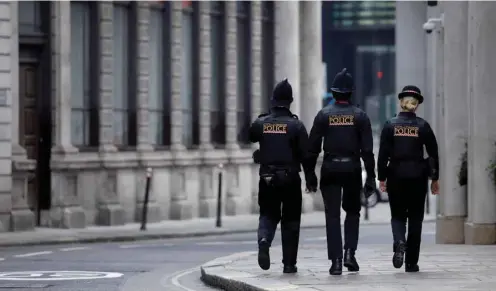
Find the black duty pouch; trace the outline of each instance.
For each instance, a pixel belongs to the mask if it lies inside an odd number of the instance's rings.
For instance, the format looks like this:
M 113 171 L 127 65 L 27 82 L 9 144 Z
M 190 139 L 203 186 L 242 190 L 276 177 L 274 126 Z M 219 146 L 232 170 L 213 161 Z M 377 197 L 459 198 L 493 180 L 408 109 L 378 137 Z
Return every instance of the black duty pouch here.
M 277 187 L 289 184 L 291 178 L 290 177 L 290 172 L 288 169 L 280 168 L 271 168 L 268 173 L 260 174 L 260 176 L 265 182 L 268 186 Z

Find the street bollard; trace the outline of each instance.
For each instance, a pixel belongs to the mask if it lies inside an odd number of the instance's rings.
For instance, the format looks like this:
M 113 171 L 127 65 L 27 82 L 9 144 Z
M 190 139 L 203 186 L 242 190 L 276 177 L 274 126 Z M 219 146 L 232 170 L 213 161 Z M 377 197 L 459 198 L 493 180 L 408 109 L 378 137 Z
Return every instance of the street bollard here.
M 152 174 L 152 168 L 148 167 L 146 171 L 146 178 L 145 195 L 143 204 L 142 215 L 141 226 L 140 230 L 144 231 L 146 230 L 147 218 L 147 214 L 149 198 L 150 183 Z
M 222 227 L 221 215 L 222 207 L 222 173 L 223 165 L 222 163 L 218 165 L 219 169 L 218 178 L 218 191 L 217 204 L 216 223 L 216 227 L 218 228 Z

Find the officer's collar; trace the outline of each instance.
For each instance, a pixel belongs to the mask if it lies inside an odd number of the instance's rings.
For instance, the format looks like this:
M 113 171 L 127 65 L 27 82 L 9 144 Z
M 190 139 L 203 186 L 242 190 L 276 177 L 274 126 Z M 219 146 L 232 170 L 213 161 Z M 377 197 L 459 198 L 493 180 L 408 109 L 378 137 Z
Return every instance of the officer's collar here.
M 399 116 L 406 117 L 416 117 L 416 114 L 413 112 L 401 112 L 397 115 Z
M 283 113 L 285 114 L 289 114 L 291 115 L 292 113 L 289 108 L 288 108 L 284 106 L 275 106 L 270 109 L 271 114 L 272 113 L 279 114 Z

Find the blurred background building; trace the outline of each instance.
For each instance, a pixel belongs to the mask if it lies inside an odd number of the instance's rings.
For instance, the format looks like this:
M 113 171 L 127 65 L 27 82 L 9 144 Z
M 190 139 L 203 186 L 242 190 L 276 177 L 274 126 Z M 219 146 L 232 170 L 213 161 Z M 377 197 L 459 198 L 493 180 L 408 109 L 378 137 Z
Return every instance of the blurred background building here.
M 218 189 L 218 172 L 224 173 L 223 215 L 256 214 L 258 174 L 251 157 L 254 148 L 240 132 L 259 114 L 268 110 L 272 88 L 277 81 L 287 77 L 293 86 L 295 98 L 292 109 L 305 123 L 309 131 L 316 111 L 333 100 L 328 89 L 335 74 L 346 66 L 357 81 L 354 101 L 369 114 L 376 135 L 385 121 L 396 113 L 396 93 L 406 84 L 416 84 L 427 98 L 419 112 L 438 132 L 447 124 L 439 110 L 443 94 L 438 85 L 442 77 L 436 67 L 442 68 L 439 37 L 429 37 L 422 28 L 427 19 L 442 13 L 437 1 L 274 1 L 227 2 L 217 1 L 187 1 L 91 2 L 5 1 L 0 4 L 0 229 L 4 231 L 31 230 L 35 225 L 66 228 L 81 228 L 92 225 L 119 225 L 140 220 L 145 188 L 145 168 L 153 167 L 149 222 L 214 216 Z M 304 195 L 304 211 L 323 210 L 320 195 Z M 466 8 L 450 11 L 453 25 L 467 28 Z M 459 195 L 458 207 L 463 209 L 467 202 L 465 192 Z M 444 51 L 455 45 L 446 39 Z M 453 70 L 464 76 L 466 71 L 457 68 Z

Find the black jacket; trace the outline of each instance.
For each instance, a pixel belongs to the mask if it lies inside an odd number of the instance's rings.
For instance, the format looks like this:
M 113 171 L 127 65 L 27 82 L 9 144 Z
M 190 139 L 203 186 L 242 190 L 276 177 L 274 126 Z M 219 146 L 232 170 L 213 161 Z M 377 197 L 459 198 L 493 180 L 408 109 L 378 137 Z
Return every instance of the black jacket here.
M 353 166 L 356 170 L 361 168 L 360 157 L 363 159 L 367 173 L 369 178 L 375 178 L 375 163 L 373 151 L 373 139 L 370 121 L 366 113 L 358 107 L 348 103 L 337 103 L 329 105 L 320 110 L 314 120 L 309 139 L 309 154 L 311 161 L 311 168 L 315 168 L 316 161 L 322 147 L 322 140 L 323 138 L 324 162 L 329 158 L 349 158 L 353 160 Z
M 438 145 L 434 134 L 428 122 L 412 113 L 408 112 L 402 112 L 386 122 L 382 130 L 378 160 L 378 179 L 383 182 L 391 175 L 401 178 L 415 178 L 430 175 L 433 180 L 438 180 L 439 176 L 439 164 Z M 424 158 L 424 145 L 431 162 L 429 166 Z M 428 171 L 430 166 L 430 174 Z
M 259 159 L 261 164 L 260 169 L 260 173 L 266 172 L 268 166 L 275 166 L 288 167 L 297 172 L 301 171 L 301 165 L 302 163 L 306 174 L 307 164 L 305 158 L 308 148 L 308 133 L 304 125 L 289 109 L 282 107 L 273 107 L 268 114 L 261 114 L 252 124 L 249 130 L 249 140 L 253 143 L 259 143 L 260 147 Z

